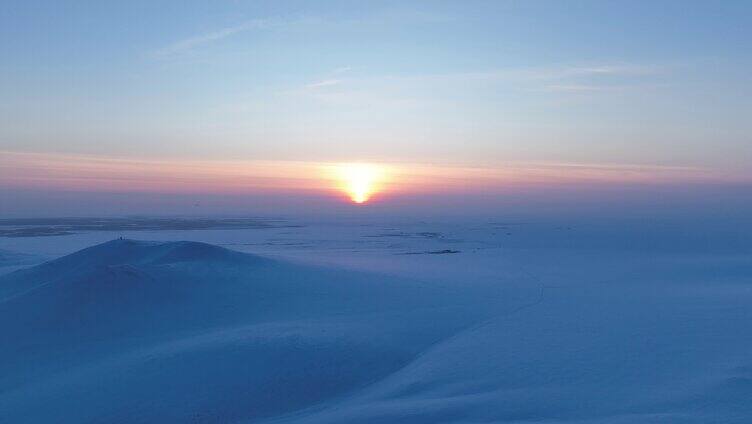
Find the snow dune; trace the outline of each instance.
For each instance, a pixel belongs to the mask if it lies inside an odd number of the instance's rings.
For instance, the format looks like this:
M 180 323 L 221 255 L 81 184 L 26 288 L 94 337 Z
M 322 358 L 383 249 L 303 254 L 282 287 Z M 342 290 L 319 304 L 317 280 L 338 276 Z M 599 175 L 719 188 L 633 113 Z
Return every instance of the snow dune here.
M 157 243 L 117 240 L 83 250 L 48 263 L 0 277 L 0 421 L 15 422 L 83 422 L 182 422 L 197 421 L 229 422 L 275 416 L 334 399 L 368 385 L 406 365 L 425 348 L 471 324 L 491 312 L 478 306 L 478 293 L 455 293 L 410 281 L 340 270 L 295 265 L 194 242 Z
M 522 284 L 501 280 L 498 286 L 465 284 L 443 285 L 338 269 L 308 266 L 241 253 L 202 243 L 115 240 L 27 269 L 0 276 L 0 422 L 257 423 L 426 423 L 535 422 L 570 423 L 747 423 L 752 416 L 752 331 L 748 325 L 752 317 L 752 270 L 747 256 L 661 261 L 602 280 L 533 279 Z

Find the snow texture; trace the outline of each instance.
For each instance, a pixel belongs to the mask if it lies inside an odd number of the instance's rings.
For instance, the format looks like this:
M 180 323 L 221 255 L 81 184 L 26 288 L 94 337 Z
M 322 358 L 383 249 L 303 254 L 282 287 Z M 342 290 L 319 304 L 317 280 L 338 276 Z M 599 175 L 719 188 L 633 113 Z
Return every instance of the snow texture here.
M 433 231 L 418 226 L 399 230 L 365 228 L 349 246 L 377 239 L 401 240 L 380 245 L 391 254 L 374 257 L 369 265 L 345 266 L 341 258 L 358 259 L 357 249 L 345 255 L 335 248 L 325 267 L 295 254 L 260 256 L 195 241 L 145 242 L 119 238 L 34 266 L 0 276 L 0 422 L 5 423 L 203 423 L 438 423 L 533 422 L 566 423 L 748 423 L 752 418 L 752 265 L 750 250 L 739 244 L 709 239 L 703 249 L 651 242 L 648 250 L 630 247 L 635 236 L 612 239 L 594 230 L 525 228 L 500 223 L 492 228 L 506 245 L 490 247 L 489 228 Z M 346 239 L 318 241 L 297 233 L 298 242 L 341 247 Z M 421 254 L 447 250 L 455 254 Z

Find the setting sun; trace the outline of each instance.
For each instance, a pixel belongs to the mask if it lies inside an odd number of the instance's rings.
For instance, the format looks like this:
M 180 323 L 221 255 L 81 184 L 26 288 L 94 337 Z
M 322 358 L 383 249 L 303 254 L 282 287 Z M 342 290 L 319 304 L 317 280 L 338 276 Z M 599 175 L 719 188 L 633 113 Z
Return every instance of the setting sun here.
M 345 164 L 338 167 L 338 176 L 341 182 L 341 187 L 348 195 L 353 202 L 359 204 L 367 202 L 370 198 L 378 189 L 378 184 L 383 178 L 384 171 L 377 166 L 366 164 Z

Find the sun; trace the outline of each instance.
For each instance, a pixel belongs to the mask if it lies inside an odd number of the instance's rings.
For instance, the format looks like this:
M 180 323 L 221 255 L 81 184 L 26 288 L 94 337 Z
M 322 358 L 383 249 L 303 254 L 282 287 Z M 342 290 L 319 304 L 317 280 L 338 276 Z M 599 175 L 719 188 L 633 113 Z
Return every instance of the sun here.
M 368 164 L 356 163 L 354 164 L 343 164 L 338 166 L 338 177 L 340 181 L 341 189 L 346 192 L 352 201 L 357 204 L 362 204 L 367 202 L 378 189 L 378 185 L 383 179 L 383 171 L 379 166 Z

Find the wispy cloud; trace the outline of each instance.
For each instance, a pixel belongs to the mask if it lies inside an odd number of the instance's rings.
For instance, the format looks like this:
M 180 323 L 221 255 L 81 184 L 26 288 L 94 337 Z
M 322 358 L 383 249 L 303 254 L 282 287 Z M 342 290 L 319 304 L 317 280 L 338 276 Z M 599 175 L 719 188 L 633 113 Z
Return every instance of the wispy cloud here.
M 599 64 L 601 65 L 579 66 L 564 67 L 558 70 L 562 76 L 593 75 L 620 75 L 624 76 L 649 75 L 659 73 L 663 68 L 653 65 L 619 64 Z
M 655 77 L 664 72 L 664 68 L 652 65 L 622 65 L 613 65 L 577 66 L 557 69 L 553 69 L 547 75 L 537 78 L 545 82 L 545 89 L 551 91 L 577 93 L 587 93 L 620 91 L 637 88 L 643 88 L 649 86 L 656 86 Z
M 397 82 L 438 84 L 467 83 L 514 83 L 537 84 L 545 86 L 556 84 L 563 86 L 572 86 L 579 85 L 583 87 L 591 85 L 589 81 L 607 77 L 612 80 L 616 79 L 643 78 L 660 74 L 664 72 L 664 68 L 652 65 L 606 65 L 560 66 L 522 67 L 446 73 L 431 73 L 403 75 L 385 75 L 367 78 L 369 80 L 379 80 Z
M 341 80 L 337 79 L 325 79 L 327 80 L 323 80 L 306 85 L 306 88 L 311 89 L 333 86 L 341 84 Z
M 188 52 L 196 48 L 224 39 L 233 35 L 247 31 L 259 29 L 267 29 L 278 25 L 278 22 L 272 21 L 265 19 L 253 19 L 240 24 L 186 38 L 154 51 L 153 56 L 162 58 L 173 56 Z
M 504 68 L 464 72 L 397 74 L 384 74 L 376 75 L 364 73 L 344 76 L 331 71 L 326 75 L 312 76 L 308 82 L 279 91 L 283 96 L 305 98 L 339 107 L 380 107 L 387 110 L 438 108 L 461 101 L 471 101 L 475 92 L 482 96 L 497 96 L 499 106 L 504 100 L 517 96 L 525 96 L 526 101 L 533 102 L 556 97 L 583 96 L 595 97 L 615 93 L 641 92 L 664 87 L 667 68 L 648 64 L 597 64 L 587 63 L 582 65 L 558 65 L 535 67 Z
M 331 170 L 337 167 L 339 163 L 310 161 L 230 160 L 128 158 L 86 155 L 18 152 L 0 150 L 0 189 L 49 189 L 97 192 L 218 193 L 255 193 L 286 192 L 290 190 L 324 194 L 329 192 L 332 186 Z M 442 164 L 434 163 L 396 162 L 378 164 L 398 182 L 401 190 L 438 193 L 466 192 L 474 187 L 486 190 L 494 187 L 501 189 L 516 187 L 570 185 L 601 183 L 744 183 L 749 182 L 748 174 L 727 170 L 647 164 L 620 164 L 533 162 L 509 162 L 476 166 L 447 162 Z
M 658 86 L 656 78 L 665 73 L 667 69 L 658 65 L 628 64 L 588 64 L 586 65 L 556 65 L 552 66 L 508 68 L 463 72 L 429 74 L 391 75 L 347 80 L 357 85 L 372 85 L 408 87 L 434 86 L 438 89 L 445 89 L 449 87 L 464 87 L 468 89 L 474 85 L 484 86 L 495 85 L 511 87 L 521 90 L 541 90 L 563 92 L 596 92 L 644 88 L 650 86 Z
M 333 74 L 340 74 L 344 73 L 349 72 L 354 69 L 350 66 L 343 66 L 338 68 L 337 68 L 332 71 Z
M 595 92 L 611 90 L 616 90 L 625 87 L 621 86 L 590 85 L 582 84 L 551 84 L 546 87 L 548 90 L 562 92 Z
M 570 66 L 556 66 L 517 68 L 455 74 L 449 77 L 458 77 L 462 79 L 491 80 L 527 80 L 531 81 L 540 80 L 570 80 L 603 77 L 620 77 L 624 78 L 656 75 L 662 71 L 661 67 L 653 65 L 621 64 L 616 65 L 608 64 L 598 65 Z
M 272 17 L 248 20 L 235 25 L 181 39 L 150 52 L 153 57 L 160 58 L 167 58 L 190 52 L 195 49 L 224 39 L 237 34 L 249 31 L 299 27 L 340 28 L 372 26 L 403 25 L 421 23 L 429 23 L 438 24 L 448 21 L 447 17 L 434 13 L 395 9 L 359 17 L 347 19 L 334 19 L 318 16 L 303 16 L 288 18 Z M 351 66 L 344 66 L 334 70 L 333 73 L 343 73 L 351 70 Z

